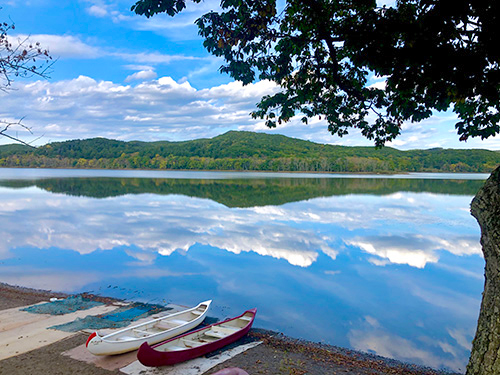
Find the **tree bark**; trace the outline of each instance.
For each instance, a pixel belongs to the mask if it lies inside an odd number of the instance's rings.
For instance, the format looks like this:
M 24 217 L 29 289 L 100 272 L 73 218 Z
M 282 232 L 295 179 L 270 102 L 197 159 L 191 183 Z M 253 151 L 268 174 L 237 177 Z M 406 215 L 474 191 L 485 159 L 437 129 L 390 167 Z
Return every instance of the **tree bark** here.
M 500 166 L 491 175 L 476 195 L 471 204 L 471 213 L 477 220 L 481 229 L 481 243 L 485 261 L 485 284 L 477 329 L 467 370 L 467 375 L 487 375 L 500 374 Z

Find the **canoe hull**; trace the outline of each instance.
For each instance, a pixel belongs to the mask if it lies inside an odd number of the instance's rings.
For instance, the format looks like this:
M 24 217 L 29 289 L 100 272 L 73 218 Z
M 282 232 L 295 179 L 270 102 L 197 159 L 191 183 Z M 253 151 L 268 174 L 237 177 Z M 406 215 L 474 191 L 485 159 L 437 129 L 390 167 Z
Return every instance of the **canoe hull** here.
M 95 355 L 116 355 L 136 350 L 144 343 L 148 343 L 151 345 L 161 342 L 182 334 L 198 326 L 203 320 L 202 318 L 201 320 L 190 323 L 183 326 L 178 329 L 173 329 L 161 334 L 155 335 L 148 338 L 140 338 L 128 341 L 122 341 L 124 342 L 100 340 L 97 337 L 90 340 L 87 345 L 88 350 Z
M 253 318 L 246 326 L 232 334 L 218 340 L 197 347 L 189 348 L 185 350 L 171 351 L 164 351 L 156 350 L 155 347 L 158 347 L 170 341 L 178 339 L 196 332 L 206 330 L 213 326 L 224 324 L 226 321 L 214 324 L 210 326 L 197 331 L 188 333 L 175 338 L 153 346 L 151 346 L 147 343 L 142 344 L 139 349 L 137 356 L 138 360 L 145 366 L 153 367 L 171 365 L 182 362 L 202 356 L 219 349 L 238 340 L 247 334 L 253 323 L 256 312 L 256 309 L 252 309 L 246 311 L 243 315 L 249 312 L 253 312 Z
M 134 328 L 150 324 L 147 322 L 137 326 L 129 327 L 118 332 L 102 337 L 100 337 L 97 333 L 93 333 L 88 339 L 86 344 L 88 351 L 95 355 L 116 355 L 136 350 L 144 343 L 148 343 L 151 345 L 164 341 L 193 329 L 202 323 L 206 316 L 210 307 L 211 301 L 206 301 L 193 308 L 185 311 L 192 310 L 201 305 L 205 304 L 207 307 L 203 314 L 197 318 L 180 326 L 176 327 L 144 337 L 131 337 L 122 341 L 114 339 L 115 336 L 126 331 L 133 331 Z M 159 321 L 167 318 L 155 319 Z M 177 313 L 178 314 L 183 313 L 184 311 Z

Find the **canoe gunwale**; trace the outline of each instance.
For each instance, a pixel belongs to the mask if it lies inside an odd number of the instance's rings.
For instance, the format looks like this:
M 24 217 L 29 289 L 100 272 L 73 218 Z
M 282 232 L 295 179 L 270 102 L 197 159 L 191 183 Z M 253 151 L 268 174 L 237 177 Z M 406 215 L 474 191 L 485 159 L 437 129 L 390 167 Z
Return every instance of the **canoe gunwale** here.
M 146 342 L 140 346 L 137 356 L 138 359 L 143 365 L 152 367 L 170 365 L 181 362 L 204 355 L 219 349 L 236 341 L 247 334 L 254 322 L 257 309 L 255 308 L 246 311 L 241 315 L 192 331 L 186 333 L 153 345 L 150 345 Z M 218 339 L 198 346 L 188 347 L 182 350 L 162 351 L 155 349 L 176 340 L 182 340 L 184 337 L 194 335 L 205 330 L 209 330 L 225 323 L 241 318 L 248 313 L 252 313 L 252 317 L 247 324 L 236 331 L 224 337 Z
M 206 300 L 191 308 L 161 317 L 150 320 L 143 323 L 128 327 L 101 337 L 95 331 L 89 339 L 86 344 L 89 351 L 95 355 L 111 355 L 124 353 L 130 351 L 135 350 L 139 347 L 141 343 L 148 342 L 152 344 L 160 342 L 179 335 L 194 328 L 202 323 L 208 313 L 212 300 Z M 171 320 L 180 315 L 199 309 L 202 305 L 206 305 L 205 311 L 191 320 L 187 321 L 183 324 L 171 328 L 156 332 L 151 332 L 139 338 L 132 332 L 146 326 L 157 324 L 158 322 Z M 128 331 L 130 334 L 127 339 L 119 340 L 118 337 L 127 337 Z M 147 331 L 142 332 L 147 333 Z
M 202 305 L 207 305 L 205 312 L 197 317 L 190 321 L 186 321 L 186 323 L 157 333 L 152 333 L 147 337 L 157 336 L 155 335 L 161 334 L 167 331 L 181 327 L 186 324 L 191 323 L 198 320 L 202 317 L 204 318 L 209 308 L 212 301 L 209 300 L 202 302 L 191 308 L 161 317 L 153 319 L 149 321 L 136 325 L 125 328 L 116 332 L 111 333 L 104 336 L 100 337 L 102 341 L 111 342 L 121 342 L 114 340 L 108 340 L 114 336 L 117 336 L 125 332 L 134 330 L 135 329 L 152 324 L 155 324 L 161 321 L 169 320 L 179 315 L 190 312 L 197 309 Z M 141 341 L 144 337 L 140 338 L 136 338 Z

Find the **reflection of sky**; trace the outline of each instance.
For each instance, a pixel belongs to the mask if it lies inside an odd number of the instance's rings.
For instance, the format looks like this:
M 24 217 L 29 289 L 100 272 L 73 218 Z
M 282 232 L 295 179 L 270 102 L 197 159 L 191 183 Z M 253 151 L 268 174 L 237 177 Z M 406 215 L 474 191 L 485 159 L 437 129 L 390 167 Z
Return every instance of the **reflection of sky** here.
M 402 192 L 384 196 L 358 195 L 324 197 L 276 206 L 245 208 L 229 208 L 210 200 L 176 195 L 161 196 L 152 194 L 128 195 L 114 198 L 98 199 L 53 194 L 34 188 L 16 189 L 0 188 L 0 281 L 27 286 L 72 292 L 87 291 L 154 302 L 171 301 L 188 305 L 207 298 L 215 299 L 213 314 L 222 317 L 256 305 L 259 309 L 258 326 L 282 331 L 290 335 L 350 347 L 436 367 L 464 368 L 477 317 L 483 280 L 478 226 L 467 210 L 472 197 Z
M 102 170 L 68 169 L 12 168 L 1 168 L 0 179 L 32 179 L 55 178 L 80 177 L 99 177 L 152 178 L 195 179 L 206 179 L 267 178 L 296 178 L 298 173 L 284 172 L 257 172 L 247 171 L 243 172 L 207 171 L 187 171 L 145 170 L 114 170 L 106 169 Z M 418 179 L 477 180 L 484 180 L 488 178 L 490 174 L 480 173 L 412 173 L 385 175 L 375 174 L 313 173 L 304 173 L 300 172 L 300 178 L 338 178 L 342 179 L 359 178 L 393 179 Z

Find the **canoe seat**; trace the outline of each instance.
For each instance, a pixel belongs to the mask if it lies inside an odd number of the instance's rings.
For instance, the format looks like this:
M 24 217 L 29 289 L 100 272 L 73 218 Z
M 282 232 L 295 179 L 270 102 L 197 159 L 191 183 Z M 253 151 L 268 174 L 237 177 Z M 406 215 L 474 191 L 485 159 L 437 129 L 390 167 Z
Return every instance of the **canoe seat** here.
M 194 341 L 187 339 L 182 339 L 181 341 L 183 342 L 186 347 L 196 347 L 202 345 L 203 345 L 203 343 L 198 341 Z
M 115 339 L 118 341 L 127 341 L 134 340 L 138 339 L 136 337 L 128 336 L 121 336 Z
M 228 332 L 232 333 L 241 329 L 242 328 L 232 326 L 220 325 L 215 328 L 221 330 L 224 332 Z
M 201 315 L 205 312 L 204 311 L 194 310 L 190 312 L 196 315 Z
M 236 331 L 240 329 L 235 327 L 221 326 L 214 326 L 213 328 L 212 326 L 212 330 L 218 332 L 230 334 L 235 332 Z
M 251 321 L 252 319 L 252 317 L 247 316 L 243 316 L 239 318 L 240 320 Z
M 155 324 L 156 327 L 160 329 L 165 330 L 171 329 L 187 323 L 187 321 L 183 320 L 172 319 L 170 320 L 164 320 L 159 322 Z
M 211 330 L 207 330 L 209 331 L 204 332 L 205 335 L 210 337 L 221 338 L 226 337 L 227 335 L 220 332 L 218 332 Z
M 144 336 L 148 336 L 151 335 L 151 332 L 145 331 L 138 329 L 133 329 L 133 332 L 138 335 Z
M 187 323 L 187 321 L 185 320 L 175 319 L 171 319 L 173 320 L 169 320 L 170 323 L 178 325 L 182 325 Z
M 209 330 L 204 332 L 205 335 L 212 337 L 221 338 L 226 337 L 231 334 L 232 334 L 240 329 L 236 328 L 219 326 L 214 326 Z

